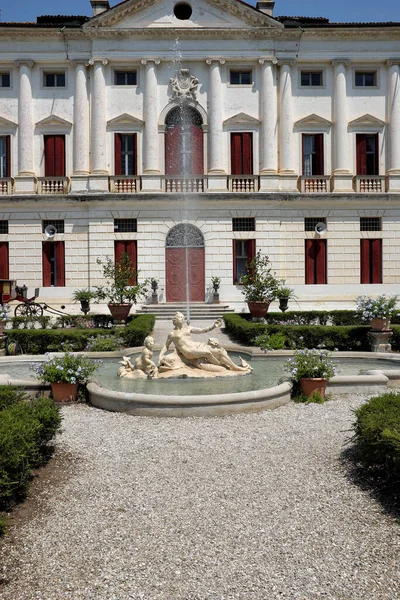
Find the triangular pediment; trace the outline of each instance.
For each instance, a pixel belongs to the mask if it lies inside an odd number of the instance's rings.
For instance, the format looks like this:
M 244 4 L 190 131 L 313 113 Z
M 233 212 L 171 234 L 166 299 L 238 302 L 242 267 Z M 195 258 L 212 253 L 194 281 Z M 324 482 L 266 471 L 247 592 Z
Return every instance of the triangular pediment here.
M 365 114 L 355 119 L 348 123 L 350 127 L 357 126 L 363 126 L 367 125 L 372 126 L 382 127 L 386 124 L 381 120 L 368 113 Z
M 54 114 L 53 114 L 36 123 L 36 127 L 51 126 L 56 126 L 71 127 L 72 123 Z
M 233 29 L 243 29 L 251 27 L 261 27 L 282 29 L 283 25 L 271 17 L 259 11 L 252 6 L 237 0 L 196 0 L 190 4 L 192 11 L 190 18 L 186 19 L 178 19 L 174 13 L 175 2 L 168 0 L 125 0 L 107 11 L 98 15 L 85 24 L 83 28 L 87 30 L 94 29 L 110 28 L 118 30 L 163 28 L 172 29 L 189 28 L 214 29 L 224 28 Z
M 333 124 L 330 121 L 314 113 L 313 113 L 297 121 L 293 124 L 297 127 L 308 126 L 318 126 L 329 127 Z
M 255 125 L 259 125 L 261 122 L 257 119 L 253 117 L 242 112 L 231 117 L 224 121 L 224 125 L 239 124 Z
M 109 120 L 107 123 L 108 126 L 129 125 L 143 125 L 143 121 L 140 119 L 128 113 L 124 113 L 120 115 Z
M 0 116 L 0 128 L 15 128 L 17 127 L 17 123 L 11 121 L 5 118 Z

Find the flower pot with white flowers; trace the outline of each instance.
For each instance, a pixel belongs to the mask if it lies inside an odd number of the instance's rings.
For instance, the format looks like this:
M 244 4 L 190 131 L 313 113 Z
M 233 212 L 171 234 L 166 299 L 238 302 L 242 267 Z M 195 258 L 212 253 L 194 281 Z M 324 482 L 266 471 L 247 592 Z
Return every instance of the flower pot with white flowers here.
M 397 312 L 396 306 L 399 296 L 397 295 L 387 296 L 383 294 L 374 299 L 364 295 L 356 298 L 356 312 L 363 322 L 371 322 L 371 329 L 377 331 L 386 331 L 390 329 L 390 323 L 391 319 Z

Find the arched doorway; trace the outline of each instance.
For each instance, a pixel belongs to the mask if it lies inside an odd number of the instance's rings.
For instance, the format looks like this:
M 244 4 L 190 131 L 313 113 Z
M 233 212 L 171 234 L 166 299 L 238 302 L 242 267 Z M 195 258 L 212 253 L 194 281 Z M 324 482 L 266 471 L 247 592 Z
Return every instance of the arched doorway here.
M 166 302 L 183 302 L 188 299 L 193 302 L 200 302 L 204 301 L 205 289 L 205 261 L 204 238 L 202 232 L 196 226 L 189 224 L 180 224 L 173 227 L 169 232 L 166 239 Z
M 185 177 L 204 174 L 204 158 L 202 118 L 199 112 L 191 106 L 185 105 L 174 107 L 169 113 L 166 118 L 165 153 L 165 175 Z

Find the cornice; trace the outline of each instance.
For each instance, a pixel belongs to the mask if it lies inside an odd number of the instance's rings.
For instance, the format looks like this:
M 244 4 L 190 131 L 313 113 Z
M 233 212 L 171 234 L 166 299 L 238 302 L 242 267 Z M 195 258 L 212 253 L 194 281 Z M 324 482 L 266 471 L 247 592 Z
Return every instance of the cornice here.
M 400 66 L 400 58 L 391 58 L 386 61 L 387 66 Z

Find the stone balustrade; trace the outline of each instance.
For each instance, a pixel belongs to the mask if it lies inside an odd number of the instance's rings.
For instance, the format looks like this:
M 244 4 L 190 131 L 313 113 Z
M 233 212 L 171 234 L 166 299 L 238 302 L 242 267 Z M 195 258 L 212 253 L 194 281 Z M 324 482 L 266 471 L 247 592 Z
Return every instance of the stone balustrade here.
M 207 185 L 207 177 L 196 176 L 184 178 L 176 177 L 172 177 L 166 176 L 164 179 L 164 191 L 168 193 L 200 193 L 206 191 Z
M 38 177 L 38 194 L 42 194 L 46 195 L 53 194 L 67 194 L 69 190 L 69 177 Z
M 0 195 L 10 195 L 14 192 L 13 191 L 14 182 L 12 178 L 1 178 L 0 181 Z
M 331 191 L 331 185 L 330 176 L 300 176 L 299 179 L 299 188 L 301 192 L 306 194 L 313 193 L 327 193 Z
M 259 176 L 254 176 L 246 175 L 240 176 L 236 175 L 228 176 L 228 188 L 230 192 L 237 192 L 241 193 L 252 192 L 258 192 L 259 188 Z
M 135 176 L 111 176 L 109 179 L 109 189 L 111 193 L 135 194 L 140 191 L 140 178 Z
M 371 176 L 367 175 L 365 176 L 357 176 L 354 178 L 355 188 L 356 193 L 382 193 L 386 191 L 386 180 L 385 176 Z

